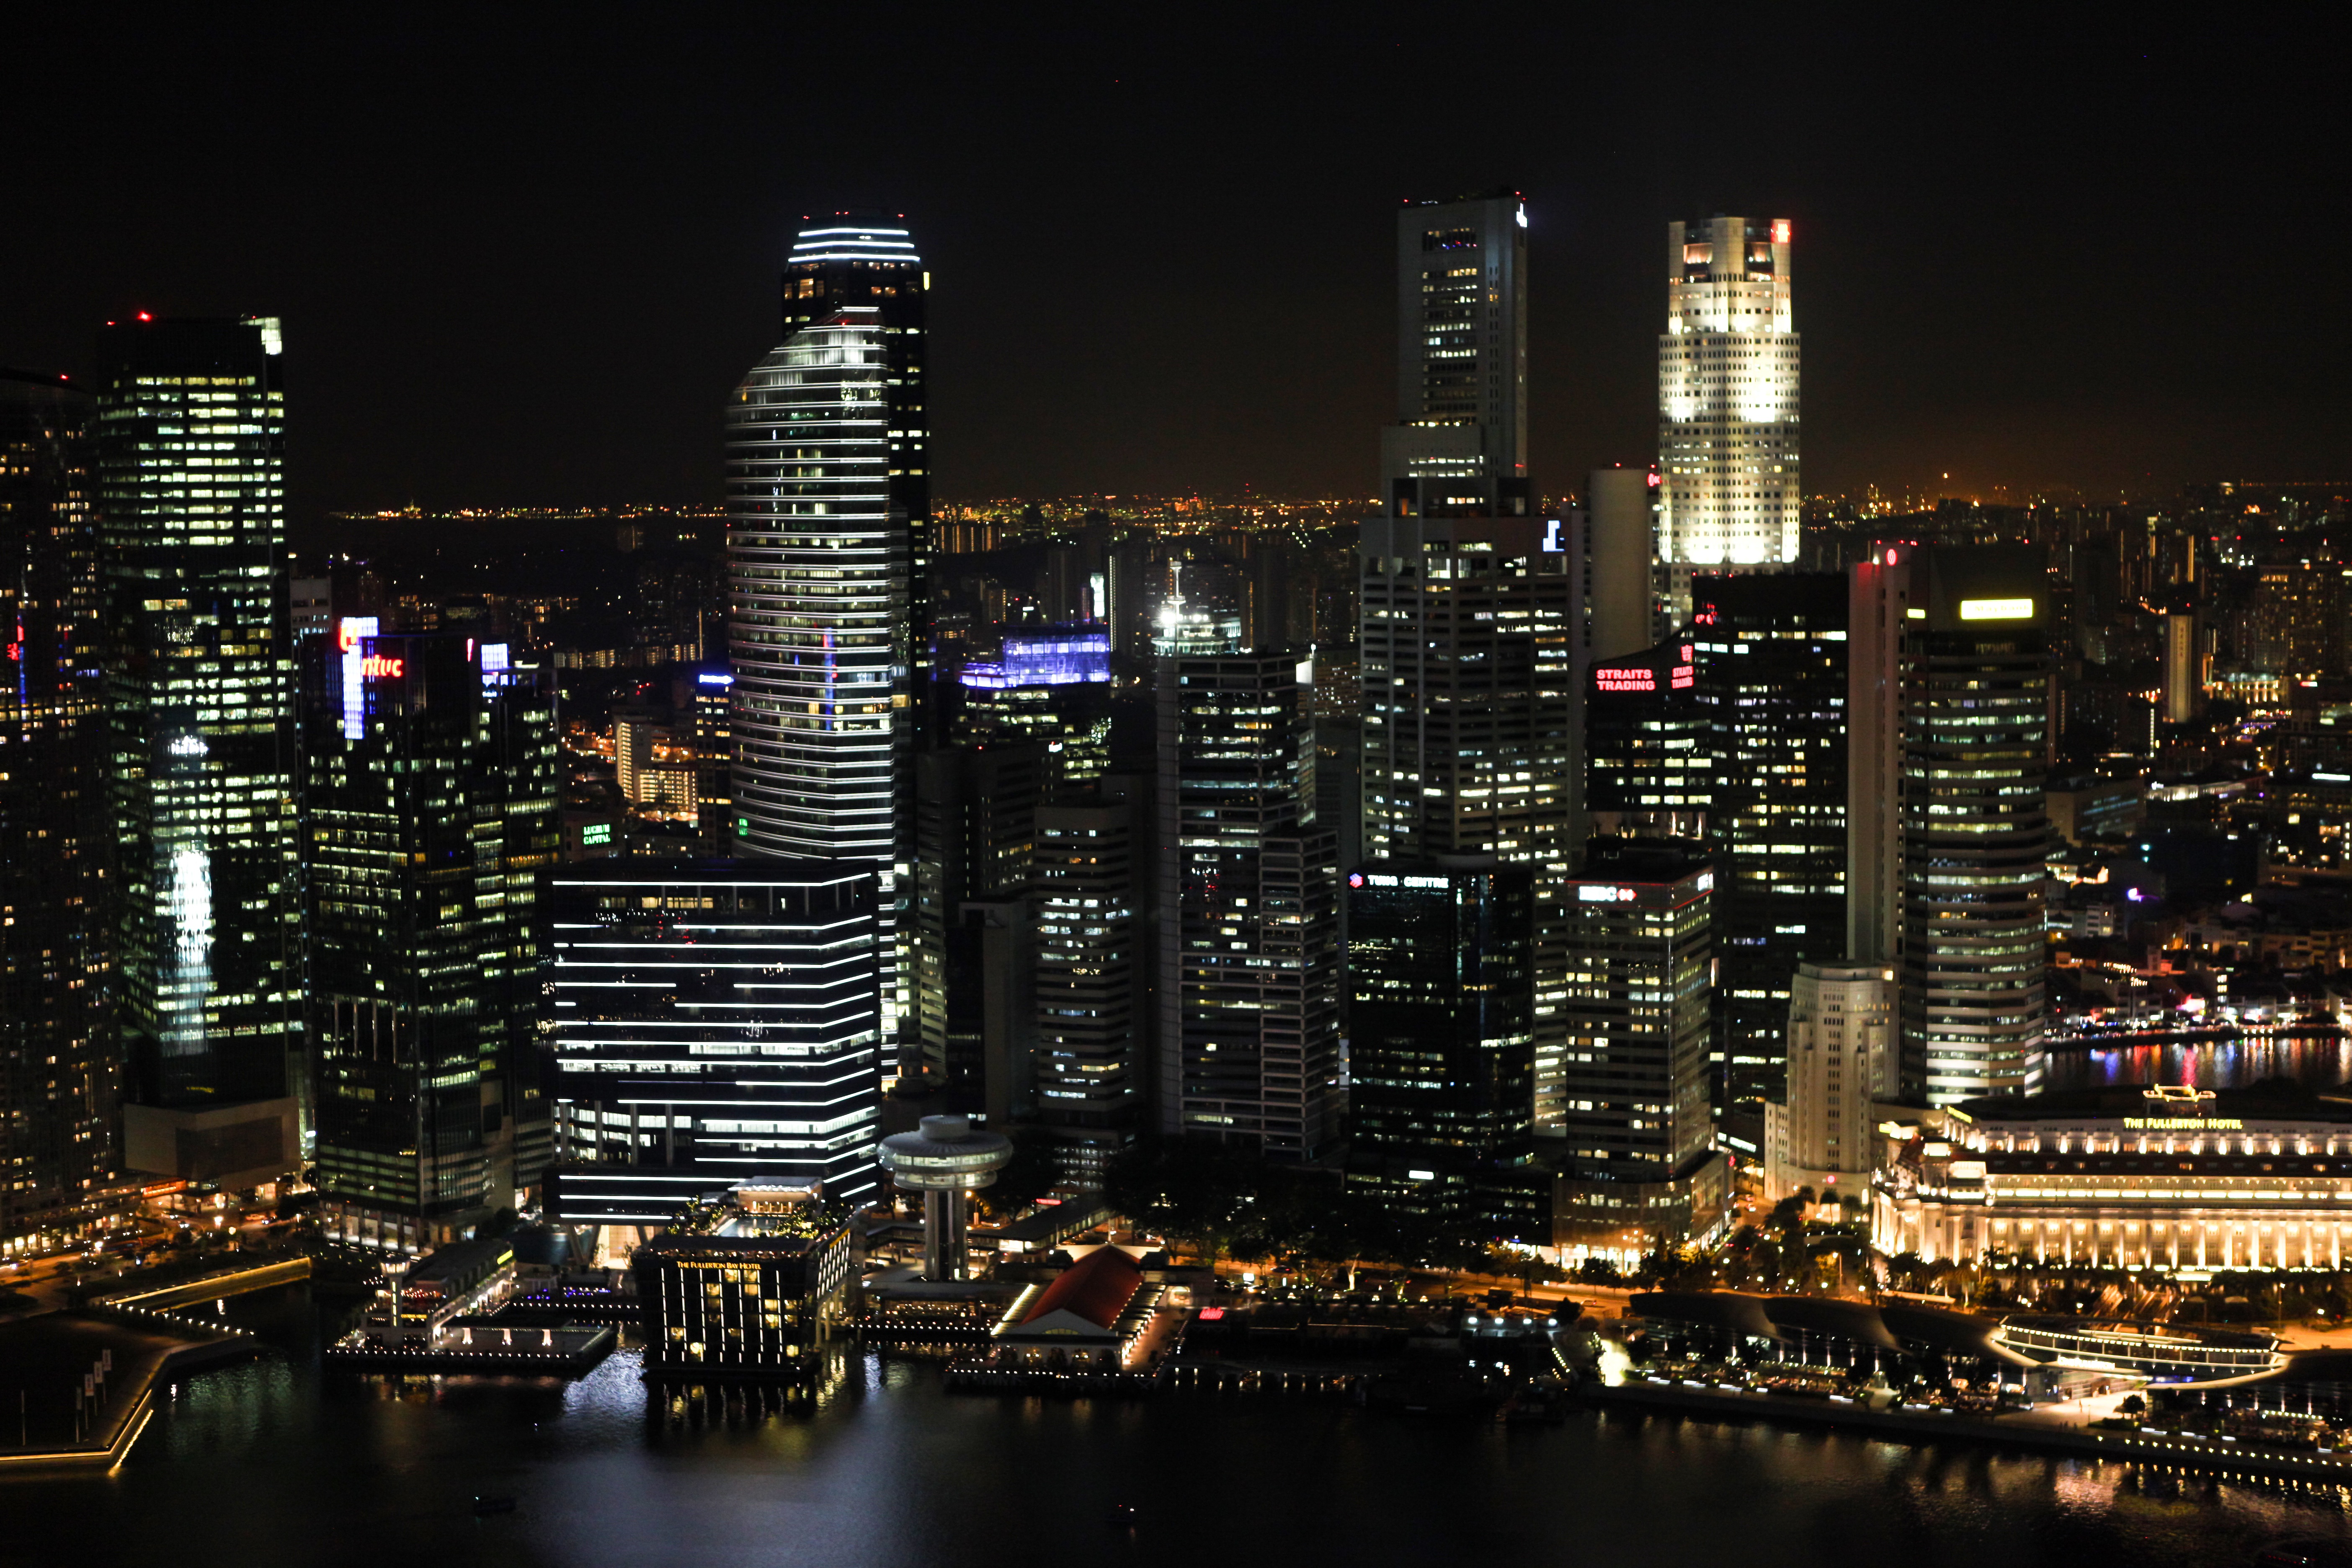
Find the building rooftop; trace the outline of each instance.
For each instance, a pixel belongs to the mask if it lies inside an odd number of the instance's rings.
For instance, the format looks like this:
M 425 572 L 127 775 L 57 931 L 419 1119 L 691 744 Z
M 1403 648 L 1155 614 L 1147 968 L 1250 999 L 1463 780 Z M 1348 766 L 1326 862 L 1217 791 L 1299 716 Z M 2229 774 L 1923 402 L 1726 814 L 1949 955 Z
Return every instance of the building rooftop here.
M 1034 1323 L 1055 1312 L 1066 1310 L 1108 1332 L 1112 1330 L 1143 1282 L 1142 1270 L 1133 1258 L 1116 1246 L 1101 1246 L 1064 1271 L 1041 1293 L 1022 1319 L 1023 1327 Z

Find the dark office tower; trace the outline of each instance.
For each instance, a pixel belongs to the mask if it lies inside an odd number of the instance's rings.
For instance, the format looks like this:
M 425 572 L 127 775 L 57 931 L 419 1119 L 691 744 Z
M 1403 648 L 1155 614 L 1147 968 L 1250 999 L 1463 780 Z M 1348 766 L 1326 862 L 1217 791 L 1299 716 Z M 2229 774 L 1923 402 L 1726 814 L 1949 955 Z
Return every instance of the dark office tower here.
M 1884 546 L 1853 570 L 1851 616 L 1849 949 L 1854 963 L 1892 963 L 1900 975 L 1903 1089 L 1939 1106 L 1993 1094 L 2037 1092 L 2042 1078 L 2046 1003 L 2043 875 L 2050 837 L 2044 798 L 2049 693 L 2044 616 L 2048 577 L 2040 552 L 2017 548 Z
M 1146 1042 L 1150 1026 L 1146 994 L 1146 905 L 1152 864 L 1148 780 L 1115 774 L 1097 784 L 1093 799 L 1042 806 L 1037 812 L 1032 901 L 1035 942 L 1034 1094 L 1042 1128 L 1054 1145 L 1064 1179 L 1088 1190 L 1100 1188 L 1106 1163 L 1134 1142 L 1146 1098 Z
M 1706 837 L 1719 781 L 1716 767 L 1718 714 L 1715 695 L 1698 679 L 1696 645 L 1683 639 L 1592 665 L 1585 692 L 1585 809 L 1597 833 L 1668 836 L 1696 841 Z
M 1027 926 L 1023 902 L 1030 882 L 1037 807 L 1050 780 L 1051 758 L 1043 742 L 942 747 L 919 756 L 915 913 L 919 1056 L 899 1069 L 908 1087 L 947 1093 L 949 1110 L 983 1119 L 1000 1129 L 1015 1106 L 1026 1100 L 1016 1086 L 1026 1076 L 1029 998 L 1012 994 L 1030 978 L 1018 951 Z
M 98 566 L 89 437 L 91 397 L 54 377 L 0 371 L 0 627 L 8 637 L 0 675 L 0 1250 L 65 1233 L 91 1216 L 95 1193 L 115 1171 L 120 1067 L 102 1028 L 109 949 L 101 877 L 110 833 L 103 784 L 104 733 L 99 683 Z
M 1707 1098 L 1713 872 L 1705 858 L 1672 842 L 1602 838 L 1593 841 L 1585 868 L 1568 888 L 1570 982 L 1560 1182 L 1554 1194 L 1555 1235 L 1563 1247 L 1622 1254 L 1711 1229 L 1727 1196 L 1727 1160 L 1715 1151 Z
M 749 1180 L 804 1188 L 821 1182 L 825 1202 L 864 1205 L 878 1194 L 879 1103 L 872 868 L 812 862 L 742 863 L 615 859 L 562 867 L 553 875 L 552 937 L 559 1163 L 550 1181 L 552 1210 L 568 1222 L 638 1227 L 666 1226 L 687 1201 Z
M 559 783 L 552 696 L 535 670 L 513 668 L 507 647 L 449 633 L 378 636 L 370 617 L 341 619 L 333 643 L 306 652 L 302 731 L 311 947 L 309 1029 L 316 1058 L 316 1183 L 327 1232 L 350 1241 L 415 1252 L 462 1238 L 539 1182 L 550 1155 L 552 1120 L 539 1055 L 541 967 L 546 936 L 541 886 L 557 854 Z
M 1106 561 L 1107 613 L 1113 652 L 1124 658 L 1148 658 L 1151 652 L 1151 639 L 1159 601 L 1161 574 L 1154 562 L 1151 542 L 1146 538 L 1129 538 L 1108 547 Z
M 1426 862 L 1370 862 L 1346 877 L 1349 936 L 1345 980 L 1350 1006 L 1350 1138 L 1347 1180 L 1401 1210 L 1540 1243 L 1529 1208 L 1534 1086 L 1533 880 L 1528 868 L 1464 856 Z
M 1594 661 L 1629 657 L 1651 647 L 1657 637 L 1653 568 L 1660 478 L 1656 469 L 1619 468 L 1591 471 L 1587 492 L 1583 595 L 1590 654 Z
M 1398 215 L 1398 368 L 1396 424 L 1382 431 L 1382 489 L 1393 516 L 1526 516 L 1530 512 L 1526 462 L 1526 215 L 1517 193 L 1498 192 L 1454 201 L 1408 203 Z
M 1244 654 L 1164 657 L 1159 663 L 1160 1026 L 1160 1126 L 1164 1132 L 1215 1138 L 1281 1161 L 1318 1159 L 1339 1134 L 1336 840 L 1316 819 L 1310 672 L 1295 651 Z
M 890 350 L 883 311 L 869 304 L 830 308 L 763 359 L 746 378 L 728 413 L 730 624 L 737 853 L 762 861 L 821 860 L 868 866 L 878 877 L 882 1036 L 894 1053 L 911 1023 L 913 728 L 908 668 L 907 531 L 894 518 Z
M 933 667 L 929 619 L 933 572 L 925 380 L 928 274 L 900 218 L 872 210 L 851 209 L 827 216 L 812 216 L 798 236 L 783 276 L 782 323 L 788 339 L 844 306 L 869 307 L 877 311 L 882 395 L 887 410 L 888 516 L 892 526 L 903 534 L 907 603 L 914 623 L 908 629 L 906 681 L 919 734 L 925 734 Z
M 1485 853 L 1530 867 L 1536 878 L 1538 1082 L 1557 1080 L 1563 968 L 1557 930 L 1558 890 L 1579 847 L 1571 631 L 1575 586 L 1566 552 L 1546 550 L 1547 526 L 1529 518 L 1389 518 L 1366 522 L 1360 541 L 1361 842 L 1367 858 L 1397 859 Z
M 1487 854 L 1530 867 L 1536 879 L 1538 1082 L 1558 1072 L 1562 969 L 1553 910 L 1580 844 L 1575 691 L 1577 582 L 1559 522 L 1534 519 L 1526 467 L 1525 211 L 1516 194 L 1501 193 L 1455 203 L 1408 205 L 1399 216 L 1398 423 L 1381 432 L 1383 517 L 1365 523 L 1360 541 L 1359 662 L 1362 719 L 1362 851 L 1368 858 L 1419 859 L 1439 855 Z
M 244 1187 L 268 1182 L 298 1167 L 302 1155 L 295 1089 L 301 1080 L 302 906 L 295 802 L 294 672 L 284 560 L 284 415 L 280 333 L 275 318 L 121 321 L 100 333 L 97 430 L 100 560 L 114 833 L 111 900 L 117 959 L 116 1022 L 133 1071 L 125 1117 L 125 1164 L 140 1172 Z
M 1716 754 L 1709 833 L 1720 875 L 1717 900 L 1717 1111 L 1753 1133 L 1762 1104 L 1782 1087 L 1791 980 L 1801 962 L 1836 963 L 1845 952 L 1847 638 L 1850 593 L 1842 574 L 1791 574 L 1691 578 L 1699 681 L 1713 703 Z

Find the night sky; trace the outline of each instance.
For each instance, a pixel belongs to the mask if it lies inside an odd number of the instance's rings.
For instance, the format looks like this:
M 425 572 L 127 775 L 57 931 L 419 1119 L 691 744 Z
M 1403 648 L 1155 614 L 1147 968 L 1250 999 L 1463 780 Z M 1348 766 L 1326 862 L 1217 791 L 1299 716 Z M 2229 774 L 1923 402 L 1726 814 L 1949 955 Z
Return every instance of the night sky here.
M 1534 475 L 1547 493 L 1580 489 L 1584 468 L 1654 455 L 1654 339 L 1664 318 L 1664 223 L 1724 210 L 1793 219 L 1809 491 L 2162 497 L 2201 479 L 2352 479 L 2352 205 L 2337 40 L 2271 19 L 2197 35 L 2130 24 L 2044 26 L 2059 6 L 1965 31 L 1889 34 L 1886 7 L 1775 36 L 1787 7 L 1677 8 L 1631 26 L 1569 20 L 1571 8 L 1460 5 L 1408 11 L 1261 9 L 1151 8 L 1167 26 L 1099 20 L 1100 9 L 743 5 L 509 11 L 475 27 L 404 21 L 393 8 L 323 7 L 201 29 L 110 6 L 84 32 L 43 37 L 14 20 L 0 69 L 7 174 L 0 228 L 0 363 L 88 374 L 96 324 L 130 311 L 280 314 L 287 323 L 296 509 L 703 501 L 719 494 L 718 407 L 777 331 L 777 271 L 801 215 L 863 202 L 906 212 L 930 269 L 936 489 L 949 499 L 1168 490 L 1370 495 L 1380 422 L 1392 416 L 1391 213 L 1400 198 L 1516 185 L 1529 197 Z

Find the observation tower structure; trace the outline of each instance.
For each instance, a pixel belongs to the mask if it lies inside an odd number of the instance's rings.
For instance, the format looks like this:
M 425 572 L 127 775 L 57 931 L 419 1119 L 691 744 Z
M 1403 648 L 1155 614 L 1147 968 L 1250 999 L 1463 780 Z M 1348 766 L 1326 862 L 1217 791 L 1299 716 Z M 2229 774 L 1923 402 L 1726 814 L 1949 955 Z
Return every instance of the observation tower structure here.
M 992 1184 L 1013 1156 L 1012 1142 L 999 1133 L 972 1131 L 968 1116 L 938 1115 L 920 1118 L 919 1131 L 895 1134 L 881 1141 L 878 1158 L 900 1186 L 924 1193 L 924 1279 L 935 1282 L 968 1279 L 966 1250 L 970 1192 Z

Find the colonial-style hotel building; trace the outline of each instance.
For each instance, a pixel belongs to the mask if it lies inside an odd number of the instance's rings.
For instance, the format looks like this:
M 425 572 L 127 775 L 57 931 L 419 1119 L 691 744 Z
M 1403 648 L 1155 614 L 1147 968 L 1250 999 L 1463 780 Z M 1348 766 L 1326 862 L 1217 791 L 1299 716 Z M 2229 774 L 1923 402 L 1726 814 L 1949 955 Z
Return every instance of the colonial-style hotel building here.
M 1930 1112 L 1919 1126 L 1885 1125 L 1885 1154 L 1873 1181 L 1874 1244 L 1885 1253 L 1968 1263 L 2017 1260 L 2169 1271 L 2344 1267 L 2352 1208 L 2352 1100 L 2267 1091 L 2123 1087 L 2006 1100 L 1981 1100 Z

